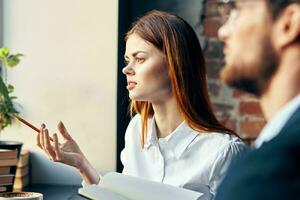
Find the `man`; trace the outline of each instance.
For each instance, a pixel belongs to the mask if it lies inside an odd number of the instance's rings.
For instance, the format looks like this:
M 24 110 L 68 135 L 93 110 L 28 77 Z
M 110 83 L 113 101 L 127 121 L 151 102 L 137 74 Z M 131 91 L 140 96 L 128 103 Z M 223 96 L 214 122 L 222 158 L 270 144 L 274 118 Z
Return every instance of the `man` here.
M 224 0 L 220 4 L 220 11 L 229 17 L 225 24 L 219 30 L 219 38 L 224 42 L 225 66 L 221 73 L 221 79 L 227 84 L 255 95 L 259 98 L 263 112 L 268 122 L 256 141 L 254 149 L 232 164 L 217 193 L 216 200 L 244 200 L 253 199 L 257 200 L 280 199 L 300 199 L 300 0 Z

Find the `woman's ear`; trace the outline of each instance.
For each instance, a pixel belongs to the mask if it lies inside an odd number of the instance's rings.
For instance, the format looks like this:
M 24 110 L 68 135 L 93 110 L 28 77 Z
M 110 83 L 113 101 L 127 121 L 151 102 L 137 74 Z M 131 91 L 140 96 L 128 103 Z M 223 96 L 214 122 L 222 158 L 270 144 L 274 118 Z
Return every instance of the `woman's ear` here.
M 275 21 L 274 23 L 274 27 L 272 35 L 272 38 L 275 49 L 279 50 L 279 51 L 299 39 L 300 33 L 300 5 L 295 3 L 286 7 L 280 15 Z

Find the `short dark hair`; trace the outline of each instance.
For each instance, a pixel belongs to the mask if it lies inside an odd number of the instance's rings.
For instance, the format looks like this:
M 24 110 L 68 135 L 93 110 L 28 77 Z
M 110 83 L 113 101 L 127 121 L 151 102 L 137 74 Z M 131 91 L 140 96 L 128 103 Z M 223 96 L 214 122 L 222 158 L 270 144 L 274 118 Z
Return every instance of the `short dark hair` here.
M 300 4 L 300 0 L 268 0 L 267 3 L 268 6 L 270 11 L 273 18 L 274 19 L 276 19 L 282 12 L 287 6 L 293 3 L 297 3 Z

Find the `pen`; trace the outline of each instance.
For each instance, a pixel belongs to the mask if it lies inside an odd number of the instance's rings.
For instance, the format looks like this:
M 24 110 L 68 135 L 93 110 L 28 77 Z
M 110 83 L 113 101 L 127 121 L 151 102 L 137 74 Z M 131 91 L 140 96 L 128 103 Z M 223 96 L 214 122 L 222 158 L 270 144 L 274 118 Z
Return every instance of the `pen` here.
M 18 119 L 18 120 L 26 125 L 37 132 L 38 134 L 40 131 L 40 129 L 39 129 L 24 119 L 16 115 L 13 116 Z M 50 136 L 50 141 L 54 141 L 53 140 Z

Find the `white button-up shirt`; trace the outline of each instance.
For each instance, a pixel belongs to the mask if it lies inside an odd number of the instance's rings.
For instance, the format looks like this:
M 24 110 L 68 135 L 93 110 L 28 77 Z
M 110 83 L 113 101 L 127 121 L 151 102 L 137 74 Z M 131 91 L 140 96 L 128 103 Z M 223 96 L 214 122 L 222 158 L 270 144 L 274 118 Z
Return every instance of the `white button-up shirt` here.
M 141 119 L 140 115 L 136 115 L 131 121 L 127 129 L 125 137 L 125 147 L 121 154 L 121 160 L 124 166 L 123 173 L 129 175 L 145 178 L 149 180 L 160 182 L 204 193 L 204 199 L 210 199 L 214 196 L 217 187 L 224 175 L 226 170 L 232 159 L 235 156 L 245 147 L 242 141 L 234 136 L 215 132 L 209 133 L 200 133 L 190 128 L 186 122 L 181 123 L 172 133 L 165 138 L 157 138 L 156 127 L 154 118 L 148 120 L 148 132 L 144 148 L 142 148 L 141 141 Z

